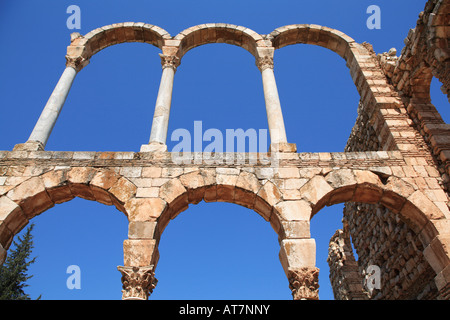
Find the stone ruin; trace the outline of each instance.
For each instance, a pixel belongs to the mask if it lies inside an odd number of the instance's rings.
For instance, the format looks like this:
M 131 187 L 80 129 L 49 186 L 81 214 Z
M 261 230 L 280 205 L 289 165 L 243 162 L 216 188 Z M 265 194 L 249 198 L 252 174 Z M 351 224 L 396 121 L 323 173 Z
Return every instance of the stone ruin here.
M 400 55 L 394 49 L 377 55 L 370 44 L 357 42 L 342 32 L 322 26 L 300 24 L 281 27 L 266 35 L 261 35 L 245 27 L 219 23 L 197 25 L 172 36 L 160 27 L 144 23 L 118 23 L 96 29 L 83 36 L 73 33 L 66 57 L 66 68 L 27 141 L 16 145 L 12 151 L 0 151 L 0 261 L 3 262 L 13 238 L 32 218 L 57 204 L 79 197 L 115 207 L 128 217 L 128 238 L 123 243 L 124 263 L 118 269 L 122 275 L 123 299 L 148 299 L 157 284 L 155 272 L 159 257 L 158 243 L 167 224 L 192 203 L 221 201 L 235 203 L 254 210 L 267 221 L 278 235 L 280 247 L 279 257 L 295 299 L 319 299 L 315 241 L 310 234 L 310 219 L 324 207 L 344 202 L 343 230 L 337 230 L 330 241 L 328 260 L 335 299 L 450 299 L 450 212 L 448 207 L 450 180 L 450 126 L 443 121 L 430 99 L 430 85 L 433 75 L 442 83 L 442 92 L 450 97 L 450 69 L 449 30 L 450 0 L 429 0 L 420 14 L 415 28 L 409 32 Z M 174 75 L 184 55 L 193 48 L 209 43 L 227 43 L 242 47 L 254 56 L 262 77 L 271 144 L 268 153 L 216 153 L 214 162 L 208 161 L 207 155 L 195 153 L 180 163 L 167 149 L 166 142 Z M 149 141 L 139 152 L 66 152 L 45 150 L 46 143 L 76 76 L 101 49 L 124 42 L 142 42 L 152 44 L 161 50 L 162 75 Z M 345 60 L 360 97 L 357 118 L 344 153 L 298 153 L 295 145 L 287 140 L 273 68 L 273 55 L 278 48 L 299 43 L 317 45 L 332 50 Z

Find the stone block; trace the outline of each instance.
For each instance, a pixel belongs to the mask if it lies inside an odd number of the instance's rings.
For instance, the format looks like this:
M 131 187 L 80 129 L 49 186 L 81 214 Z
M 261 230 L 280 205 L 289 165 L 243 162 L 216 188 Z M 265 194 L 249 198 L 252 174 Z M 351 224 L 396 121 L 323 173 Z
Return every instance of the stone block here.
M 106 191 L 103 189 L 91 185 L 90 188 L 90 192 L 94 198 L 94 200 L 100 203 L 107 205 L 112 205 L 113 203 L 113 201 L 108 191 Z
M 322 176 L 315 176 L 300 189 L 302 197 L 312 203 L 314 206 L 319 204 L 319 200 L 324 205 L 327 201 L 326 195 L 328 195 L 333 189 Z
M 128 178 L 135 178 L 140 177 L 142 172 L 142 168 L 140 167 L 124 167 L 120 168 L 120 175 L 124 176 Z
M 278 212 L 280 216 L 283 220 L 292 221 L 308 221 L 311 219 L 312 209 L 310 205 L 306 201 L 302 200 L 296 201 L 283 201 L 278 203 L 275 207 L 276 211 Z
M 383 192 L 380 188 L 376 187 L 377 186 L 362 184 L 364 185 L 358 185 L 354 193 L 353 197 L 353 201 L 372 204 L 379 202 L 382 196 Z
M 151 198 L 158 197 L 159 195 L 159 188 L 155 187 L 146 188 L 142 187 L 137 189 L 136 196 L 138 198 Z
M 305 184 L 308 182 L 308 179 L 285 179 L 284 181 L 285 185 L 285 189 L 291 190 L 294 189 L 299 189 Z
M 286 238 L 287 239 L 308 239 L 311 237 L 310 232 L 310 224 L 309 220 L 304 220 L 306 221 L 281 221 L 282 228 L 283 232 L 282 237 Z
M 40 177 L 43 182 L 47 192 L 54 203 L 62 203 L 70 200 L 76 197 L 72 194 L 67 178 L 67 170 L 52 170 L 40 176 Z
M 187 192 L 186 188 L 183 185 L 178 178 L 175 178 L 168 181 L 160 187 L 159 197 L 164 200 L 169 204 L 178 197 Z
M 184 174 L 179 177 L 180 181 L 184 187 L 188 190 L 194 190 L 198 188 L 203 187 L 205 184 L 203 176 L 201 175 L 199 171 L 195 171 L 188 173 Z
M 241 171 L 238 178 L 236 182 L 236 187 L 239 188 L 243 189 L 256 194 L 260 190 L 261 186 L 260 182 L 256 176 L 252 173 L 244 171 Z
M 281 167 L 280 169 L 279 167 L 277 171 L 279 179 L 280 178 L 292 178 L 290 179 L 296 178 L 300 178 L 299 169 L 296 167 L 289 167 L 285 168 Z
M 126 239 L 128 240 L 124 240 L 123 248 L 124 252 L 124 266 L 136 266 L 138 267 L 143 266 L 147 266 L 152 264 L 152 259 L 154 255 L 154 252 L 157 247 L 156 240 L 130 239 Z
M 204 193 L 204 201 L 207 202 L 216 202 L 217 200 L 217 186 L 215 185 L 207 187 L 206 186 Z
M 157 223 L 158 222 L 152 221 L 131 221 L 129 222 L 128 231 L 128 238 L 131 239 L 153 239 Z
M 4 197 L 0 197 L 0 221 L 7 226 L 7 227 L 12 233 L 16 233 L 22 229 L 28 222 L 27 218 L 22 211 L 22 209 L 13 201 L 7 197 L 3 196 Z
M 429 245 L 425 248 L 423 253 L 426 258 L 428 262 L 435 272 L 439 274 L 444 268 L 450 265 L 450 235 L 439 235 L 432 240 Z
M 72 184 L 84 184 L 88 185 L 95 175 L 96 175 L 97 171 L 96 169 L 85 167 L 75 167 L 68 171 L 67 173 L 67 177 L 68 181 Z
M 34 177 L 25 181 L 21 184 L 7 193 L 7 196 L 12 200 L 19 204 L 26 216 L 30 219 L 36 215 L 54 206 L 54 204 L 52 200 L 49 196 L 42 181 L 39 177 Z
M 253 209 L 256 198 L 256 194 L 239 188 L 236 188 L 234 192 L 234 198 L 233 202 L 248 208 Z
M 166 201 L 165 201 L 160 198 L 133 198 L 125 203 L 125 209 L 128 214 L 129 221 L 156 221 L 164 211 L 167 205 Z
M 121 177 L 109 190 L 109 192 L 122 203 L 124 203 L 127 201 L 136 194 L 137 188 L 135 185 L 125 178 Z
M 38 141 L 27 141 L 26 143 L 18 144 L 14 146 L 13 151 L 43 151 L 44 149 L 44 148 L 43 144 Z
M 269 205 L 274 206 L 279 202 L 281 201 L 282 197 L 282 196 L 277 186 L 270 181 L 267 181 L 261 188 L 258 193 L 258 196 L 267 202 Z
M 234 186 L 226 185 L 217 185 L 216 187 L 217 197 L 217 201 L 222 202 L 232 202 L 234 201 L 235 193 L 235 188 Z
M 283 239 L 280 244 L 280 248 L 279 259 L 286 273 L 288 269 L 292 268 L 315 267 L 316 261 L 316 245 L 314 239 Z

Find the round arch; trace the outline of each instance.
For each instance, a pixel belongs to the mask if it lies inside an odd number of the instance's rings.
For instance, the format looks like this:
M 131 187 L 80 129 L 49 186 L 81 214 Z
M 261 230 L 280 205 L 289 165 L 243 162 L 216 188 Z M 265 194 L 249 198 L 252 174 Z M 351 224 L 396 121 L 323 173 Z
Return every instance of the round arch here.
M 257 59 L 257 47 L 261 46 L 265 47 L 265 43 L 263 37 L 256 32 L 248 28 L 231 24 L 219 23 L 212 23 L 210 24 L 203 24 L 191 27 L 179 33 L 174 39 L 179 41 L 178 57 L 181 59 L 188 51 L 198 46 L 210 43 L 225 43 L 235 45 L 243 48 L 252 54 Z
M 384 76 L 381 70 L 374 70 L 374 55 L 370 45 L 359 44 L 352 38 L 340 31 L 323 26 L 312 24 L 295 24 L 281 27 L 274 30 L 267 36 L 272 42 L 274 50 L 290 45 L 299 44 L 307 44 L 320 46 L 335 52 L 345 60 L 353 81 L 360 95 L 362 101 L 366 104 L 377 102 L 373 92 L 373 85 L 369 83 L 369 80 L 376 79 L 380 79 Z
M 32 218 L 51 208 L 56 204 L 66 202 L 78 197 L 108 205 L 113 205 L 128 217 L 124 204 L 127 200 L 135 195 L 137 187 L 127 179 L 110 170 L 85 167 L 74 167 L 70 169 L 52 170 L 37 176 L 32 177 L 22 182 L 0 197 L 0 245 L 7 251 L 15 234 L 28 224 Z
M 359 202 L 371 204 L 380 203 L 399 216 L 418 236 L 424 247 L 424 254 L 429 264 L 438 275 L 447 267 L 450 258 L 446 249 L 448 238 L 448 220 L 445 213 L 430 199 L 425 194 L 403 179 L 393 176 L 387 176 L 379 172 L 359 170 L 341 169 L 329 172 L 326 176 L 316 176 L 310 180 L 316 188 L 312 189 L 310 193 L 305 195 L 312 206 L 311 218 L 323 207 L 345 202 Z
M 83 36 L 78 33 L 72 33 L 70 47 L 68 45 L 66 59 L 75 61 L 88 63 L 89 59 L 94 55 L 105 48 L 114 45 L 127 42 L 141 42 L 150 44 L 161 49 L 164 45 L 165 40 L 171 39 L 170 33 L 157 26 L 140 22 L 126 22 L 122 23 L 117 23 L 101 27 L 93 30 Z
M 272 40 L 273 48 L 279 49 L 285 46 L 290 45 L 303 43 L 321 46 L 334 51 L 346 60 L 348 60 L 346 55 L 351 48 L 351 44 L 356 44 L 355 40 L 342 32 L 334 29 L 323 26 L 311 24 L 295 24 L 281 27 L 276 29 L 269 34 L 269 36 Z
M 190 204 L 197 204 L 202 201 L 209 202 L 227 202 L 237 204 L 253 210 L 270 224 L 279 237 L 284 237 L 283 219 L 275 206 L 282 201 L 282 194 L 278 187 L 270 180 L 263 182 L 253 173 L 236 169 L 224 169 L 223 174 L 215 173 L 215 169 L 201 169 L 193 172 L 186 173 L 170 180 L 160 187 L 158 199 L 148 199 L 152 204 L 152 216 L 158 221 L 154 236 L 158 243 L 165 228 L 171 220 L 187 209 Z M 130 221 L 140 214 L 139 199 L 131 199 L 125 206 L 130 214 Z M 149 209 L 145 205 L 144 210 Z

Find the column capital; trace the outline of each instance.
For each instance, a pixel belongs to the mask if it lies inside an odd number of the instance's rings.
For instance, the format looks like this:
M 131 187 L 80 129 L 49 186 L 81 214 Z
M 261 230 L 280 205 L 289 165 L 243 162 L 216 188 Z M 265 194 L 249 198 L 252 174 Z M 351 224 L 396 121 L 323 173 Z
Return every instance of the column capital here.
M 82 69 L 88 64 L 89 64 L 89 60 L 84 58 L 80 56 L 74 57 L 67 55 L 65 56 L 66 60 L 66 67 L 71 67 L 75 69 L 78 72 Z
M 159 54 L 159 55 L 161 59 L 162 68 L 172 68 L 175 72 L 180 63 L 180 58 L 174 55 L 169 55 Z
M 319 300 L 318 291 L 319 285 L 318 283 L 319 269 L 314 267 L 301 267 L 303 268 L 289 269 L 288 274 L 289 286 L 292 292 L 293 300 Z
M 122 296 L 122 300 L 147 300 L 150 295 L 153 291 L 157 284 L 157 280 L 154 273 L 154 265 L 144 267 L 128 266 L 118 266 L 117 268 L 122 274 L 121 280 L 123 285 Z
M 256 65 L 259 69 L 261 72 L 266 69 L 269 68 L 273 69 L 274 67 L 274 62 L 273 57 L 269 56 L 264 56 L 262 57 L 258 57 L 256 60 Z

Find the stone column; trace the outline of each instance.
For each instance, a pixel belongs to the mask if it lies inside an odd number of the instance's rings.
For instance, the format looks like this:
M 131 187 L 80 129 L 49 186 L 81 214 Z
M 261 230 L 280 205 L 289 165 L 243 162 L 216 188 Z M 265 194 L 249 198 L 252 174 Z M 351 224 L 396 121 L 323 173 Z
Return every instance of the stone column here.
M 285 239 L 281 241 L 279 258 L 289 282 L 289 286 L 294 300 L 319 300 L 318 291 L 319 286 L 318 279 L 319 269 L 315 267 L 315 257 L 316 249 L 315 240 L 305 238 L 303 239 Z
M 147 300 L 150 295 L 153 291 L 156 286 L 157 282 L 154 272 L 154 267 L 155 266 L 151 265 L 146 267 L 126 266 L 117 266 L 118 270 L 120 271 L 122 275 L 121 280 L 123 285 L 122 296 L 122 300 Z
M 66 56 L 67 61 L 65 69 L 46 104 L 29 138 L 26 144 L 16 146 L 15 150 L 34 148 L 37 150 L 43 150 L 47 142 L 64 104 L 69 92 L 76 75 L 89 61 L 81 58 L 75 59 Z
M 282 114 L 280 101 L 273 69 L 274 68 L 273 57 L 269 56 L 258 57 L 256 63 L 262 74 L 263 87 L 269 128 L 271 140 L 271 144 L 287 144 L 287 140 L 283 116 Z
M 160 85 L 156 102 L 151 131 L 149 145 L 143 145 L 141 148 L 141 152 L 150 151 L 148 152 L 157 151 L 166 151 L 167 149 L 166 143 L 172 96 L 174 77 L 177 68 L 180 62 L 180 59 L 174 55 L 168 55 L 160 54 L 163 71 L 162 73 Z

